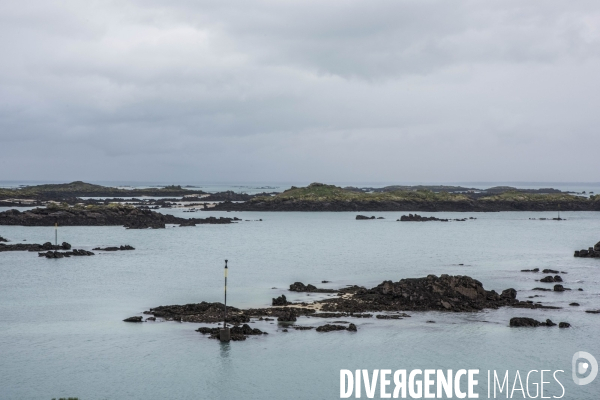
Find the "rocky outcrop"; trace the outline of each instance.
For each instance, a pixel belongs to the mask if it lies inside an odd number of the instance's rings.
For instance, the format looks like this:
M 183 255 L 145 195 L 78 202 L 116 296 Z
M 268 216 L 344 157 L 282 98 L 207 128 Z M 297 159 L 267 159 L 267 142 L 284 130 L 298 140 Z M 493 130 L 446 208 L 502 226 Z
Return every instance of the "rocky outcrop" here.
M 72 246 L 68 243 L 64 242 L 60 245 L 56 246 L 51 244 L 50 242 L 47 242 L 43 244 L 28 244 L 20 243 L 8 245 L 0 242 L 0 252 L 7 251 L 29 251 L 34 252 L 55 250 L 70 250 Z
M 165 224 L 229 224 L 240 219 L 234 218 L 215 217 L 186 219 L 167 214 L 163 214 L 146 209 L 142 209 L 131 206 L 111 204 L 107 206 L 79 207 L 57 206 L 43 208 L 38 208 L 22 212 L 18 210 L 11 210 L 0 212 L 0 225 L 45 226 L 52 226 L 57 223 L 61 226 L 123 226 L 129 229 L 146 229 L 150 228 L 157 229 L 165 228 Z
M 131 250 L 135 250 L 135 248 L 129 245 L 122 245 L 118 247 L 115 246 L 102 248 L 100 247 L 95 248 L 92 250 L 103 251 L 120 251 Z
M 290 291 L 299 292 L 325 293 L 334 293 L 338 292 L 337 290 L 333 289 L 326 289 L 318 288 L 311 284 L 305 285 L 301 282 L 296 282 L 292 284 L 291 284 L 289 288 Z
M 487 308 L 496 309 L 503 306 L 509 306 L 523 308 L 544 308 L 545 306 L 516 300 L 516 289 L 506 289 L 500 294 L 494 291 L 486 291 L 480 282 L 468 276 L 452 276 L 443 274 L 439 277 L 431 275 L 424 278 L 408 279 L 403 279 L 398 282 L 386 281 L 374 288 L 370 289 L 354 287 L 340 290 L 339 292 L 352 293 L 351 298 L 340 297 L 318 301 L 323 304 L 322 311 L 343 312 L 393 311 L 441 311 L 462 312 L 479 311 Z
M 589 258 L 600 258 L 600 242 L 599 242 L 594 245 L 594 247 L 589 247 L 586 251 L 585 249 L 579 250 L 574 252 L 574 257 Z
M 272 299 L 272 306 L 285 306 L 293 303 L 288 302 L 285 295 L 281 295 L 281 296 Z
M 241 326 L 234 326 L 230 328 L 231 340 L 234 341 L 241 341 L 246 340 L 247 336 L 263 335 L 268 333 L 264 332 L 256 328 L 251 328 L 248 324 L 244 324 Z M 210 339 L 219 339 L 220 333 L 220 328 L 201 327 L 195 331 L 207 335 L 208 333 Z
M 8 242 L 8 240 L 1 236 L 0 237 L 0 242 Z

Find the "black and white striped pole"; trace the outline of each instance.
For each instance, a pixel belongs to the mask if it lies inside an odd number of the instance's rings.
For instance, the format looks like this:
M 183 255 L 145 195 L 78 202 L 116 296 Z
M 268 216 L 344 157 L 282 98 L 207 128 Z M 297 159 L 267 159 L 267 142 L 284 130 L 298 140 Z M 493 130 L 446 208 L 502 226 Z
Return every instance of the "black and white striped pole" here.
M 227 342 L 231 340 L 230 330 L 227 326 L 226 322 L 227 316 L 226 299 L 227 301 L 227 282 L 228 268 L 227 264 L 228 260 L 225 260 L 224 277 L 225 278 L 224 295 L 225 299 L 224 304 L 224 322 L 223 329 L 220 330 L 220 341 L 225 342 Z

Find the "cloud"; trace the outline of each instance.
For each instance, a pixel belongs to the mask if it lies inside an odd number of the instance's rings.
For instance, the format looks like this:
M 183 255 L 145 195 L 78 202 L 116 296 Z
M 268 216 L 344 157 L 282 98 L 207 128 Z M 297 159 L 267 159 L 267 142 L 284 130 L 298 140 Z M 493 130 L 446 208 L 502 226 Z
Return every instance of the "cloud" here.
M 595 173 L 600 166 L 593 149 L 600 145 L 599 125 L 600 7 L 596 1 L 486 1 L 283 1 L 72 1 L 29 1 L 0 4 L 0 141 L 3 169 L 11 171 L 7 179 L 58 179 L 210 181 L 328 180 L 339 181 L 597 180 Z

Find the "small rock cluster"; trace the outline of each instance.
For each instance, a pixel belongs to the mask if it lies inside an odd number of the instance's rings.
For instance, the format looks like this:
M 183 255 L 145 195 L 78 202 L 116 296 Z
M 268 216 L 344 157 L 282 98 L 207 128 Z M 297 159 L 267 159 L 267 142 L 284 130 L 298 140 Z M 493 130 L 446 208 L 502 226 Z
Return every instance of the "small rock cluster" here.
M 600 258 L 600 242 L 599 242 L 594 245 L 594 247 L 589 247 L 588 250 L 583 249 L 574 252 L 574 257 L 589 258 Z
M 72 249 L 74 250 L 68 252 L 50 251 L 39 253 L 38 252 L 39 257 L 54 258 L 63 258 L 73 256 L 91 256 L 96 254 L 92 252 L 80 249 L 80 250 L 76 249 Z
M 538 321 L 532 318 L 522 317 L 515 317 L 510 319 L 510 327 L 538 327 L 542 326 L 551 327 L 558 325 L 549 319 L 544 322 Z M 572 325 L 566 322 L 559 322 L 559 328 L 568 328 Z

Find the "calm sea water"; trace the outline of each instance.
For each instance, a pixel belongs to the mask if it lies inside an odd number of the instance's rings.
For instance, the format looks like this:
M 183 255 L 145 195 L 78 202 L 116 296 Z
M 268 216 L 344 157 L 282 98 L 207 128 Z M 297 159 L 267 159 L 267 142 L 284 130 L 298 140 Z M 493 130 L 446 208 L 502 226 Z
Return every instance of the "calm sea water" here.
M 210 225 L 159 230 L 126 230 L 120 227 L 61 227 L 59 239 L 88 250 L 96 246 L 131 244 L 136 251 L 107 253 L 97 252 L 96 256 L 49 260 L 27 252 L 0 253 L 0 399 L 49 399 L 61 396 L 78 396 L 82 399 L 339 399 L 339 369 L 480 368 L 480 398 L 487 398 L 486 371 L 565 370 L 560 377 L 568 399 L 598 399 L 600 378 L 586 386 L 576 386 L 571 379 L 571 358 L 576 351 L 588 351 L 600 359 L 600 315 L 586 314 L 583 310 L 600 308 L 600 259 L 574 259 L 572 250 L 589 247 L 600 240 L 600 213 L 564 212 L 565 222 L 541 221 L 527 218 L 554 217 L 554 213 L 435 213 L 439 217 L 450 218 L 475 216 L 476 220 L 446 223 L 396 223 L 402 213 L 369 213 L 386 219 L 356 222 L 354 213 L 232 213 L 207 212 L 199 216 L 236 216 L 249 221 L 228 225 Z M 561 306 L 562 310 L 528 310 L 506 309 L 469 314 L 411 313 L 412 317 L 397 321 L 355 320 L 359 332 L 318 333 L 314 331 L 281 332 L 279 325 L 261 321 L 252 325 L 271 334 L 225 345 L 194 332 L 200 324 L 168 322 L 129 324 L 121 320 L 155 306 L 206 301 L 222 301 L 222 267 L 227 257 L 230 266 L 228 304 L 240 307 L 269 305 L 272 297 L 285 293 L 291 301 L 316 298 L 284 290 L 295 280 L 332 288 L 355 283 L 371 287 L 385 280 L 447 273 L 468 275 L 480 280 L 487 289 L 517 288 L 520 300 L 537 293 L 545 304 Z M 530 291 L 533 287 L 547 285 L 534 281 L 544 275 L 521 273 L 520 268 L 561 269 L 565 287 L 585 289 L 562 293 Z M 1 227 L 0 234 L 14 242 L 41 242 L 53 240 L 53 227 Z M 571 322 L 573 328 L 510 329 L 507 323 L 514 315 Z M 299 323 L 317 325 L 326 321 L 303 318 Z M 560 395 L 560 389 L 552 385 L 546 395 Z M 188 218 L 180 209 L 167 211 Z M 575 300 L 582 307 L 568 307 Z

